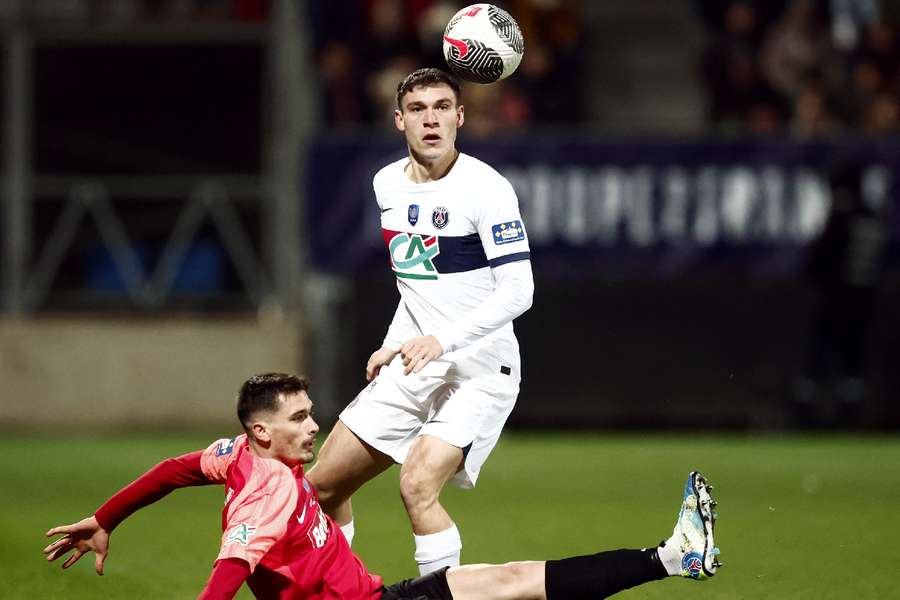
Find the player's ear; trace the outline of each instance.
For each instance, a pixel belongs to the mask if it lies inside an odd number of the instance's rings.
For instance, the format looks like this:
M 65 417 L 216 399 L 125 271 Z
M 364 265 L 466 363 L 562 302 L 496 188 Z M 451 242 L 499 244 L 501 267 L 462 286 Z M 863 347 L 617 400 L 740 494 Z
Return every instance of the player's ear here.
M 394 119 L 396 128 L 403 133 L 405 130 L 405 124 L 403 120 L 403 116 L 400 110 L 396 109 L 394 111 Z
M 459 105 L 457 109 L 457 127 L 461 127 L 463 124 L 465 119 L 464 118 L 464 105 Z
M 256 441 L 263 444 L 268 444 L 271 440 L 271 435 L 265 423 L 260 421 L 255 421 L 252 425 L 250 430 Z

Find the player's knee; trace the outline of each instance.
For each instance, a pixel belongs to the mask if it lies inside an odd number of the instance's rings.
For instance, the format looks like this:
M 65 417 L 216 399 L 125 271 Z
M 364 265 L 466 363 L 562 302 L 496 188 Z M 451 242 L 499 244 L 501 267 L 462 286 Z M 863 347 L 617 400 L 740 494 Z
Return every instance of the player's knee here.
M 440 489 L 436 484 L 419 469 L 409 469 L 401 472 L 400 481 L 400 491 L 401 497 L 408 510 L 420 510 L 426 508 L 434 503 L 437 499 Z
M 317 491 L 320 504 L 327 513 L 332 506 L 340 503 L 337 500 L 337 494 L 332 489 L 326 488 L 320 488 L 316 486 Z
M 332 505 L 337 505 L 346 500 L 345 494 L 342 494 L 339 487 L 335 485 L 333 479 L 321 476 L 314 467 L 306 476 L 307 479 L 316 490 L 320 503 L 327 512 Z
M 497 583 L 501 585 L 505 588 L 513 585 L 525 576 L 524 570 L 522 568 L 520 563 L 514 562 L 510 562 L 500 565 L 497 571 Z
M 506 563 L 498 566 L 495 575 L 495 580 L 492 585 L 501 593 L 497 594 L 504 598 L 528 599 L 541 597 L 542 586 L 540 581 L 535 578 L 536 571 L 535 567 L 536 563 L 519 561 Z
M 316 490 L 320 498 L 325 494 L 332 493 L 326 478 L 320 476 L 321 471 L 314 467 L 305 473 L 305 477 Z

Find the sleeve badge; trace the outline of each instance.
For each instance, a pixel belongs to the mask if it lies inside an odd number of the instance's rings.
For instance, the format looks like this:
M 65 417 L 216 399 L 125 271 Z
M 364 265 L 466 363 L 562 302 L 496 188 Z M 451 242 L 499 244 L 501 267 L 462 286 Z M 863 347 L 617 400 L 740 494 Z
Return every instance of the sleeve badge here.
M 509 222 L 493 225 L 492 230 L 492 235 L 495 245 L 501 245 L 525 240 L 525 230 L 520 220 L 517 220 Z
M 245 523 L 241 523 L 229 531 L 227 538 L 226 543 L 238 542 L 242 545 L 246 546 L 257 529 L 257 526 L 248 525 Z

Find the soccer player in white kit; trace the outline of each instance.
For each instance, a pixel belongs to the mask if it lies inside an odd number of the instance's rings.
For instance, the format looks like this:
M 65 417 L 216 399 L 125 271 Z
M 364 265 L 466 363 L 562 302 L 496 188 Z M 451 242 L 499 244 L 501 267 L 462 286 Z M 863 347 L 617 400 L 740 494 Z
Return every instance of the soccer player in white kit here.
M 372 354 L 365 369 L 369 385 L 347 406 L 322 448 L 317 463 L 307 476 L 318 490 L 322 506 L 340 524 L 349 542 L 354 534 L 350 497 L 360 486 L 396 463 L 400 463 L 400 490 L 415 536 L 415 558 L 421 574 L 459 564 L 462 543 L 457 527 L 438 499 L 448 480 L 464 488 L 474 487 L 481 467 L 495 445 L 516 400 L 520 381 L 520 359 L 512 321 L 531 306 L 534 287 L 527 238 L 514 190 L 508 181 L 488 165 L 455 149 L 456 132 L 465 120 L 457 80 L 439 69 L 419 69 L 398 85 L 395 125 L 407 141 L 409 156 L 390 164 L 376 174 L 373 183 L 380 210 L 383 235 L 401 298 L 381 348 Z

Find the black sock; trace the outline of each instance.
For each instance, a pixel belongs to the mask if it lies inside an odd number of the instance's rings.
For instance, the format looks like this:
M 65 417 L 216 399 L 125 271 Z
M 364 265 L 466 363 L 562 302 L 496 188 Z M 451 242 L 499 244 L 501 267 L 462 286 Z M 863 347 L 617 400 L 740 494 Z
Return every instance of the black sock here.
M 568 558 L 560 560 L 547 561 L 545 573 L 545 589 L 548 600 L 593 600 L 597 598 L 605 598 L 620 591 L 648 582 L 665 578 L 669 575 L 661 562 L 655 548 L 649 548 L 645 550 L 633 550 L 623 549 L 598 553 L 593 555 Z

